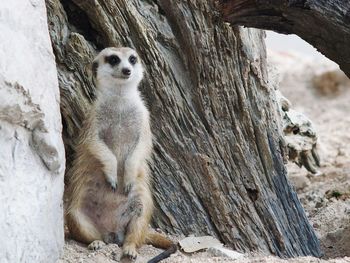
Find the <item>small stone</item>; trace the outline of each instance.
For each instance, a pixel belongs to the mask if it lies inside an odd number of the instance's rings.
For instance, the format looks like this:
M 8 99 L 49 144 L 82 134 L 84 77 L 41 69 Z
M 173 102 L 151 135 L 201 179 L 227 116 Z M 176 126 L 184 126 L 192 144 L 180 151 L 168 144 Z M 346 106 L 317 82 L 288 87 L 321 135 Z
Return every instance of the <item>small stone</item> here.
M 322 201 L 318 201 L 317 203 L 316 201 L 315 208 L 319 208 L 323 207 L 323 202 Z
M 209 250 L 206 250 L 214 256 L 219 257 L 226 257 L 232 259 L 236 259 L 243 258 L 244 256 L 244 254 L 238 252 L 230 249 L 225 248 L 221 245 L 217 245 L 219 246 L 214 246 L 207 249 Z
M 179 244 L 182 249 L 183 250 L 187 253 L 190 253 L 205 249 L 219 245 L 222 245 L 219 240 L 213 237 L 209 236 L 205 236 L 197 237 L 190 236 L 186 238 L 179 241 Z

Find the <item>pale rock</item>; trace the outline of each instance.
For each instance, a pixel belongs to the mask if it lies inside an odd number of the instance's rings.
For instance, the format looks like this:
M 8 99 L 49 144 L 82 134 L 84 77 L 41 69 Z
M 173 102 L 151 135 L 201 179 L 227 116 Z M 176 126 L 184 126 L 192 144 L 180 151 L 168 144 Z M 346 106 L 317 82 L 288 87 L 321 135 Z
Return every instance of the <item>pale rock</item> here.
M 26 262 L 45 263 L 56 262 L 63 247 L 64 240 L 62 195 L 63 191 L 63 177 L 65 165 L 64 150 L 61 134 L 62 129 L 59 106 L 59 93 L 55 60 L 51 46 L 47 25 L 45 0 L 12 0 L 10 1 L 0 1 L 0 144 L 0 234 L 0 263 Z
M 200 236 L 202 237 L 189 236 L 179 241 L 179 244 L 182 250 L 187 253 L 191 253 L 195 252 L 215 246 L 217 246 L 221 245 L 220 241 L 215 238 L 211 236 Z
M 244 258 L 245 256 L 245 255 L 236 251 L 226 248 L 225 249 L 222 245 L 218 245 L 216 246 L 210 247 L 207 251 L 213 255 L 213 256 L 220 257 L 226 257 L 232 259 L 232 260 Z

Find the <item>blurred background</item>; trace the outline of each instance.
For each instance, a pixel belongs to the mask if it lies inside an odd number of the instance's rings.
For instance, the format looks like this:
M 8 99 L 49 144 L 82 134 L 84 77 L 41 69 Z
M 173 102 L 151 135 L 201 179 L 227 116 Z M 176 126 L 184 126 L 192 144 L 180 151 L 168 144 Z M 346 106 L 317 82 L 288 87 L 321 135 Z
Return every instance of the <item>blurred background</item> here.
M 350 254 L 350 230 L 349 226 L 350 218 L 350 134 L 349 130 L 350 124 L 350 81 L 335 63 L 331 61 L 320 53 L 316 49 L 296 35 L 284 35 L 273 32 L 267 31 L 266 43 L 269 65 L 276 74 L 280 84 L 279 88 L 282 93 L 292 104 L 292 108 L 306 115 L 312 122 L 318 137 L 318 150 L 321 161 L 321 167 L 316 175 L 310 174 L 305 168 L 301 169 L 293 163 L 288 164 L 289 176 L 296 189 L 309 218 L 320 238 L 326 257 L 338 257 Z

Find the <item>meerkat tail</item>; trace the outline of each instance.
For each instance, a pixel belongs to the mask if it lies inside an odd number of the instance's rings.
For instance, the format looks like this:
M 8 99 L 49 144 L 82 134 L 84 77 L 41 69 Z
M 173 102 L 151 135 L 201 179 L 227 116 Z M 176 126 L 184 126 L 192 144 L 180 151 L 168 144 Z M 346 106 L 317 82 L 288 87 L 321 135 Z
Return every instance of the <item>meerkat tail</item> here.
M 164 236 L 158 233 L 154 232 L 148 232 L 146 238 L 146 244 L 148 244 L 153 246 L 157 248 L 166 249 L 167 249 L 173 245 L 175 244 L 170 240 Z
M 157 263 L 169 257 L 169 256 L 177 251 L 177 245 L 167 238 L 162 235 L 158 233 L 150 233 L 150 231 L 147 235 L 146 239 L 146 243 L 158 248 L 165 249 L 165 251 L 164 251 L 155 257 L 149 260 L 147 263 Z

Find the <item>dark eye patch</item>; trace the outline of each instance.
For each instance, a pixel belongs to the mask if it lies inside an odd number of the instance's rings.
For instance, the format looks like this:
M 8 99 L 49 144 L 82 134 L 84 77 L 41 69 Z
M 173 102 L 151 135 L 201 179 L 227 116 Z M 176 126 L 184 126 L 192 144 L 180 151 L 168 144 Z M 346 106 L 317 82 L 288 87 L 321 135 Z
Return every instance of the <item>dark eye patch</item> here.
M 112 66 L 114 66 L 120 63 L 121 60 L 120 59 L 117 55 L 112 55 L 107 57 L 106 56 L 105 61 L 108 63 Z
M 135 65 L 137 61 L 137 57 L 133 55 L 132 54 L 129 58 L 129 62 L 133 65 Z

